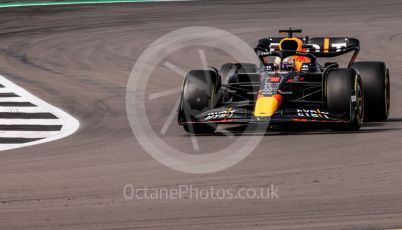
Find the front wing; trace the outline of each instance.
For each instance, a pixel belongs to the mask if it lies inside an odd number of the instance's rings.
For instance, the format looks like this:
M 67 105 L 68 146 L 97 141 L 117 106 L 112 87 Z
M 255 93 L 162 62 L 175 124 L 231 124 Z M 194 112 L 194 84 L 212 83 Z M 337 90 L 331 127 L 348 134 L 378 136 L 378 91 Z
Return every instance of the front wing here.
M 290 123 L 294 122 L 299 123 L 348 123 L 350 120 L 343 118 L 346 117 L 342 114 L 332 114 L 320 108 L 309 109 L 303 108 L 289 108 L 279 109 L 272 117 L 268 117 L 254 116 L 252 111 L 246 109 L 238 108 L 219 108 L 204 112 L 197 116 L 195 120 L 190 122 L 183 122 L 178 124 L 203 123 L 234 124 L 263 123 L 268 123 L 272 124 L 277 123 Z

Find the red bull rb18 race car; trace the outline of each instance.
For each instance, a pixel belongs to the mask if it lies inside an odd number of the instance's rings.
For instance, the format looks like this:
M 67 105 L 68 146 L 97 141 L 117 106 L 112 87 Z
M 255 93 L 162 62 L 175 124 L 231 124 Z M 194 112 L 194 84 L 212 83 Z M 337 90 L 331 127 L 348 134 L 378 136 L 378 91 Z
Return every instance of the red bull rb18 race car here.
M 255 51 L 261 62 L 259 66 L 249 63 L 225 63 L 218 71 L 215 67 L 208 70 L 193 70 L 188 73 L 184 81 L 178 113 L 178 122 L 187 132 L 195 134 L 206 134 L 215 132 L 219 124 L 269 124 L 269 127 L 276 124 L 303 123 L 315 123 L 326 124 L 334 130 L 352 131 L 359 130 L 364 121 L 386 121 L 389 115 L 390 105 L 390 77 L 387 65 L 383 62 L 378 61 L 362 62 L 355 62 L 360 49 L 359 39 L 344 37 L 294 37 L 293 33 L 301 33 L 301 30 L 290 30 L 280 30 L 279 33 L 287 33 L 287 37 L 271 37 L 260 39 Z M 348 53 L 353 53 L 347 67 L 340 67 L 337 62 L 318 63 L 317 58 L 330 58 L 342 55 Z

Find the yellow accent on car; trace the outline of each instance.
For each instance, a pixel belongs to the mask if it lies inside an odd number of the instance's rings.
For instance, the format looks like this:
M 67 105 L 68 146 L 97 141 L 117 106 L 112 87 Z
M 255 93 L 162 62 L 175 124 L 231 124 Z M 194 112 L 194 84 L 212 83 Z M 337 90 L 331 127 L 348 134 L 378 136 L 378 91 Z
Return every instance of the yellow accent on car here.
M 269 117 L 273 115 L 277 110 L 279 106 L 279 104 L 278 100 L 274 97 L 268 96 L 269 97 L 264 96 L 260 96 L 257 100 L 254 112 L 254 116 L 260 117 L 264 116 L 265 117 Z
M 287 49 L 284 46 L 283 48 L 284 44 L 285 44 L 289 42 L 293 42 L 292 41 L 296 43 L 297 45 L 294 50 L 297 51 L 302 51 L 302 47 L 303 43 L 299 38 L 293 37 L 291 38 L 284 38 L 280 41 L 279 48 L 281 50 Z
M 324 38 L 324 53 L 328 53 L 329 51 L 329 38 Z

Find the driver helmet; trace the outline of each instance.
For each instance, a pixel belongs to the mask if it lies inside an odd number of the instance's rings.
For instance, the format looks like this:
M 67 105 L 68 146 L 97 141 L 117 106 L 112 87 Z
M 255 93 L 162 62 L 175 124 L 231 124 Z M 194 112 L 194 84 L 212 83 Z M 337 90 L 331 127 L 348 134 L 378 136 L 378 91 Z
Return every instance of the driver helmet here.
M 274 65 L 279 67 L 281 65 L 281 69 L 284 70 L 288 71 L 292 71 L 296 69 L 295 66 L 296 68 L 295 63 L 296 65 L 294 58 L 291 56 L 290 56 L 283 59 L 282 63 L 281 63 L 281 59 L 280 57 L 276 57 L 275 60 Z

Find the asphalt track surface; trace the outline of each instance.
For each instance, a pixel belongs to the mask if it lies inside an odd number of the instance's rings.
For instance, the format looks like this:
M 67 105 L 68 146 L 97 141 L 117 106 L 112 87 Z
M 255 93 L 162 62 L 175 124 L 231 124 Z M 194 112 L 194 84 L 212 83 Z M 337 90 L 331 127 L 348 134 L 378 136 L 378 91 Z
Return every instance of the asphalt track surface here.
M 273 1 L 269 3 L 262 1 L 210 1 L 198 2 L 41 7 L 0 10 L 0 72 L 10 80 L 53 105 L 58 106 L 80 120 L 80 129 L 73 135 L 58 141 L 15 150 L 0 152 L 0 229 L 386 229 L 402 227 L 402 153 L 401 149 L 402 117 L 401 103 L 402 1 Z M 392 89 L 391 114 L 389 122 L 367 124 L 360 133 L 334 133 L 324 130 L 314 131 L 268 132 L 250 156 L 233 167 L 221 172 L 203 175 L 195 175 L 178 172 L 162 165 L 145 152 L 135 139 L 129 126 L 125 109 L 125 88 L 131 68 L 143 50 L 156 39 L 166 33 L 187 26 L 212 26 L 232 32 L 252 45 L 261 37 L 276 34 L 277 29 L 290 26 L 301 27 L 310 36 L 351 36 L 361 39 L 360 60 L 383 60 L 388 63 L 391 73 Z M 200 189 L 212 186 L 227 188 L 260 188 L 274 184 L 279 187 L 280 199 L 272 200 L 251 199 L 241 200 L 197 200 L 191 199 L 169 200 L 124 200 L 123 187 L 127 184 L 160 188 L 173 188 L 179 185 L 192 185 Z M 174 95 L 163 101 L 164 106 L 151 107 L 156 121 L 166 116 L 175 100 Z M 178 126 L 169 130 L 169 141 L 189 145 L 189 137 Z M 225 136 L 199 138 L 200 145 L 220 146 Z M 160 81 L 148 87 L 167 88 L 182 81 L 178 79 L 170 81 Z M 198 57 L 190 52 L 184 52 L 185 59 L 196 62 Z

